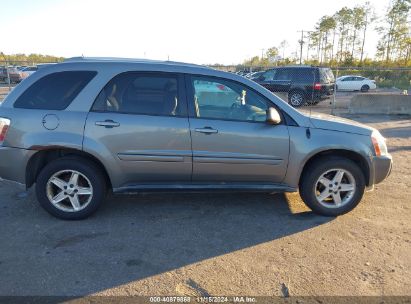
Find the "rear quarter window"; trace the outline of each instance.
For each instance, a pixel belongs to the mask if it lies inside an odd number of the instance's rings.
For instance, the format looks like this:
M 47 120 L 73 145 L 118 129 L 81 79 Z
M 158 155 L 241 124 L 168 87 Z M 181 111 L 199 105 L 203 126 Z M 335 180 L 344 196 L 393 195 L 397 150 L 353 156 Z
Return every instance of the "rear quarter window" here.
M 298 69 L 293 69 L 293 80 L 299 82 L 309 83 L 313 83 L 315 80 L 315 72 L 313 69 L 305 68 L 296 68 Z
M 35 109 L 54 110 L 63 110 L 69 106 L 70 104 L 90 81 L 94 78 L 97 72 L 93 71 L 66 71 L 64 72 L 59 72 L 50 74 L 40 79 L 33 84 L 18 98 L 14 104 L 15 108 Z
M 323 83 L 331 83 L 335 81 L 334 75 L 331 69 L 329 68 L 321 68 L 319 69 L 320 77 L 320 81 Z

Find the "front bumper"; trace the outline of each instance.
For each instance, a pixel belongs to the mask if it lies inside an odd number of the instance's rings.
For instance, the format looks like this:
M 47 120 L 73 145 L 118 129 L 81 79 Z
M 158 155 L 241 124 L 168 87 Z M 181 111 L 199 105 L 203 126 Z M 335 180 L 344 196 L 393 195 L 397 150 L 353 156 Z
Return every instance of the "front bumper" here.
M 373 184 L 377 184 L 381 182 L 390 175 L 392 168 L 392 162 L 393 164 L 392 156 L 390 154 L 382 156 L 374 157 L 373 162 L 374 175 Z
M 25 185 L 27 163 L 31 157 L 37 151 L 17 148 L 7 147 L 0 147 L 0 177 L 4 179 L 20 183 Z

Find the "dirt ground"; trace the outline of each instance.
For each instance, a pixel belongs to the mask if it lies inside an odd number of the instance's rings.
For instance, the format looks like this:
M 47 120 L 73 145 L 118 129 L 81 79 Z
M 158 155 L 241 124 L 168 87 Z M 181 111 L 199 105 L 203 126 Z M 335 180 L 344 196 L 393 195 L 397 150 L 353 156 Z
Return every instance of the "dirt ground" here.
M 377 116 L 346 116 L 379 128 L 388 139 L 389 150 L 395 159 L 391 176 L 366 195 L 358 207 L 350 213 L 337 218 L 328 218 L 315 215 L 304 206 L 298 194 L 165 194 L 110 197 L 96 215 L 87 220 L 74 222 L 61 221 L 50 216 L 39 207 L 32 190 L 25 192 L 23 188 L 10 182 L 0 181 L 0 295 L 54 295 L 63 296 L 106 295 L 216 295 L 284 296 L 387 295 L 411 295 L 411 117 Z

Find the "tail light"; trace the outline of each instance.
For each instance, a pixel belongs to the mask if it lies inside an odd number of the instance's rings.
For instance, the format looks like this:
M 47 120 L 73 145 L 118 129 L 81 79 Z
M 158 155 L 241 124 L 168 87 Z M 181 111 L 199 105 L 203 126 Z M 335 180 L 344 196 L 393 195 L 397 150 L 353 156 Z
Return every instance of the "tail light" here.
M 314 90 L 321 90 L 322 86 L 320 83 L 315 83 L 314 86 Z
M 3 144 L 3 140 L 4 141 L 8 130 L 10 125 L 10 120 L 6 118 L 1 118 L 0 116 L 0 145 Z

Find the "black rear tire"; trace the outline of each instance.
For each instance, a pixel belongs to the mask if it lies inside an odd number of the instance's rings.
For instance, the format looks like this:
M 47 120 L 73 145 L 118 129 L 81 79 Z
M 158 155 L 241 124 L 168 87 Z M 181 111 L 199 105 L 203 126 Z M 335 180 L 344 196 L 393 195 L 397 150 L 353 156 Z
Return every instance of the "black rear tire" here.
M 305 93 L 299 90 L 295 90 L 297 91 L 291 91 L 288 95 L 289 104 L 294 107 L 299 107 L 303 106 L 306 102 L 306 98 Z
M 337 157 L 325 157 L 317 160 L 310 164 L 308 168 L 305 168 L 300 182 L 299 189 L 300 195 L 306 205 L 313 211 L 318 214 L 326 216 L 338 216 L 347 213 L 356 207 L 361 200 L 365 189 L 365 180 L 364 175 L 359 166 L 352 161 L 348 159 Z M 334 169 L 343 169 L 351 174 L 355 181 L 355 189 L 350 199 L 340 207 L 336 207 L 331 204 L 326 206 L 320 203 L 317 199 L 316 193 L 317 181 L 324 173 Z
M 87 218 L 97 210 L 104 200 L 107 192 L 107 187 L 105 178 L 101 168 L 94 163 L 86 159 L 79 157 L 64 157 L 55 160 L 46 165 L 39 174 L 36 181 L 36 196 L 41 206 L 50 214 L 58 218 L 66 220 L 78 220 Z M 92 194 L 91 198 L 84 208 L 78 211 L 70 211 L 62 210 L 52 203 L 48 196 L 48 183 L 50 178 L 55 174 L 67 170 L 68 173 L 71 170 L 75 171 L 86 177 L 92 188 Z M 65 202 L 69 207 L 70 204 L 69 197 L 61 202 Z
M 361 92 L 365 92 L 364 93 L 369 91 L 370 87 L 367 85 L 363 85 L 361 88 Z

